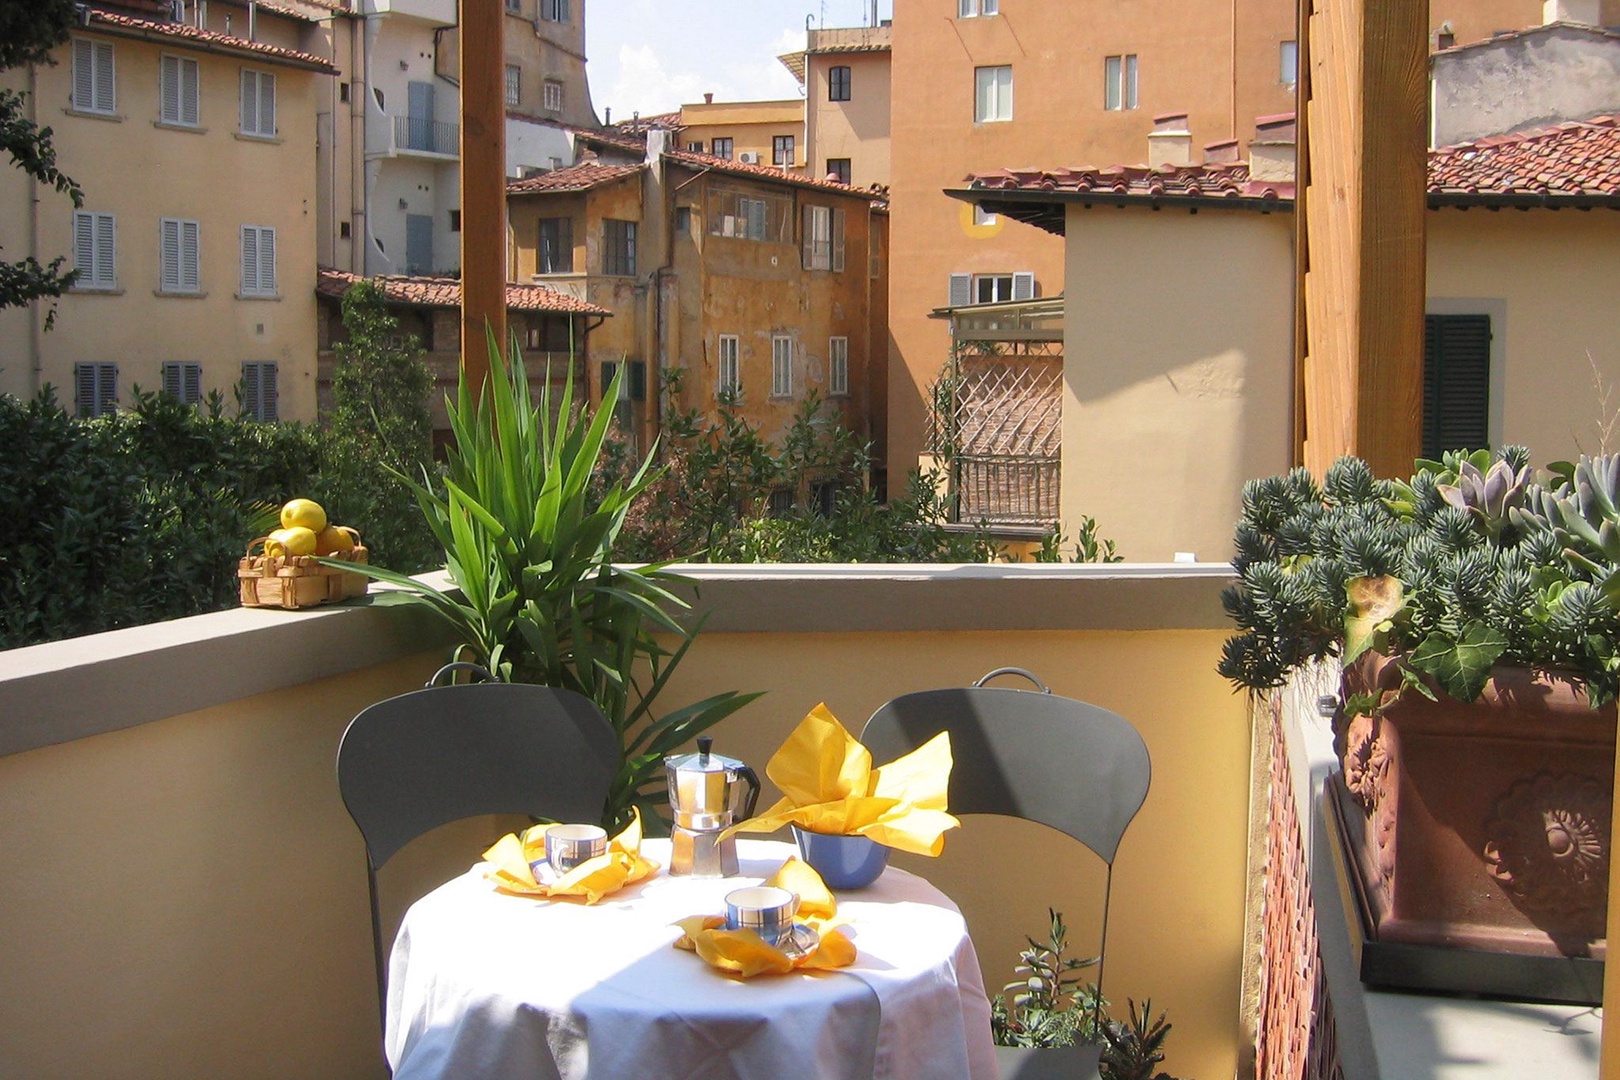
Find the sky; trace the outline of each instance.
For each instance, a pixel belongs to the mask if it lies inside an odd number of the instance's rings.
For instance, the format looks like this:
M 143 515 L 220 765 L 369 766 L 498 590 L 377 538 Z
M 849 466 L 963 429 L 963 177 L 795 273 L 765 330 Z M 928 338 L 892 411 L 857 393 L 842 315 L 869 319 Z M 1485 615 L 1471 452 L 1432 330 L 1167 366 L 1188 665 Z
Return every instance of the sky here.
M 781 99 L 800 96 L 797 82 L 776 57 L 803 48 L 807 15 L 817 27 L 858 26 L 867 24 L 868 0 L 586 0 L 587 68 L 593 102 L 599 117 L 610 107 L 614 121 L 675 110 L 683 103 L 699 102 L 707 91 L 718 101 Z M 893 0 L 880 0 L 880 17 L 891 17 Z

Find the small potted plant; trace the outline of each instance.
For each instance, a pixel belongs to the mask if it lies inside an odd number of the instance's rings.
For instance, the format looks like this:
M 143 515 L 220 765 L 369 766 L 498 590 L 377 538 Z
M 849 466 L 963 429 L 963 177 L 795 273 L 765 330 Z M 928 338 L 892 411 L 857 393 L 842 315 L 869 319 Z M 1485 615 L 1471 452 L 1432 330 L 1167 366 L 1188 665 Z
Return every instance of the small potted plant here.
M 1620 667 L 1620 457 L 1557 464 L 1534 476 L 1524 447 L 1507 447 L 1498 454 L 1453 452 L 1436 461 L 1420 460 L 1410 480 L 1378 480 L 1358 458 L 1340 459 L 1318 484 L 1304 469 L 1248 483 L 1236 536 L 1236 582 L 1222 599 L 1240 631 L 1228 641 L 1218 670 L 1240 687 L 1259 691 L 1279 686 L 1303 663 L 1332 657 L 1345 667 L 1335 731 L 1342 770 L 1329 782 L 1371 942 L 1417 949 L 1402 956 L 1363 950 L 1363 978 L 1386 982 L 1368 963 L 1412 959 L 1405 984 L 1582 999 L 1601 990 L 1601 975 L 1569 963 L 1603 959 L 1617 692 Z M 1458 948 L 1529 959 L 1522 962 L 1457 963 Z

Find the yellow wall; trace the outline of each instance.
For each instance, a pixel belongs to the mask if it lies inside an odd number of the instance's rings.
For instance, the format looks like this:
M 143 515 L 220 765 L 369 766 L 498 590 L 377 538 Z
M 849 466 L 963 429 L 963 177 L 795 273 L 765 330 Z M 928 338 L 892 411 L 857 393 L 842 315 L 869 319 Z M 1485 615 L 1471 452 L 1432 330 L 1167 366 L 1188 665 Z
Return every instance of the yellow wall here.
M 1243 481 L 1284 471 L 1291 464 L 1291 215 L 1219 210 L 1081 208 L 1072 204 L 1068 211 L 1069 289 L 1066 298 L 1061 510 L 1068 535 L 1075 535 L 1078 516 L 1090 514 L 1127 560 L 1170 560 L 1176 552 L 1192 551 L 1203 561 L 1227 560 Z
M 811 176 L 823 177 L 828 174 L 827 159 L 848 158 L 851 162 L 851 185 L 861 188 L 891 182 L 890 153 L 891 53 L 884 52 L 818 53 L 806 55 L 807 79 L 805 106 L 808 147 L 805 166 Z M 833 66 L 848 66 L 851 70 L 850 101 L 829 101 L 828 73 Z
M 116 361 L 120 403 L 130 403 L 132 386 L 157 390 L 163 361 L 201 362 L 203 391 L 220 390 L 231 407 L 243 361 L 277 362 L 280 418 L 314 420 L 316 397 L 316 113 L 329 77 L 283 66 L 87 33 L 115 46 L 116 120 L 68 114 L 72 73 L 69 48 L 61 49 L 62 63 L 38 69 L 38 121 L 52 127 L 59 168 L 82 184 L 86 211 L 115 213 L 117 289 L 112 293 L 75 292 L 60 299 L 55 330 L 39 336 L 39 373 L 34 376 L 28 313 L 20 309 L 0 314 L 0 390 L 26 397 L 48 381 L 71 406 L 75 361 Z M 162 216 L 199 220 L 201 297 L 159 296 L 159 220 Z M 157 126 L 159 55 L 173 51 L 200 61 L 200 133 Z M 275 227 L 278 299 L 240 299 L 240 227 L 249 224 Z M 245 67 L 275 73 L 277 136 L 274 141 L 238 137 L 239 72 Z M 38 250 L 42 263 L 64 254 L 72 267 L 72 206 L 65 197 L 42 192 L 38 210 Z M 8 166 L 0 218 L 0 246 L 11 259 L 28 253 L 29 192 Z M 7 72 L 8 85 L 24 86 L 24 72 Z
M 794 139 L 795 166 L 805 163 L 805 139 L 804 102 L 796 99 L 785 101 L 728 102 L 683 105 L 681 111 L 682 130 L 673 137 L 671 147 L 684 150 L 690 143 L 703 142 L 705 152 L 712 152 L 712 140 L 717 137 L 728 137 L 734 139 L 733 160 L 745 152 L 758 153 L 758 164 L 772 165 L 773 137 L 791 135 Z
M 1620 216 L 1608 211 L 1583 212 L 1446 210 L 1428 214 L 1428 310 L 1432 313 L 1483 313 L 1491 315 L 1493 336 L 1490 434 L 1492 444 L 1517 443 L 1529 446 L 1535 464 L 1620 448 L 1620 427 L 1604 442 L 1599 425 L 1620 415 L 1620 308 L 1614 303 L 1616 282 L 1620 282 Z M 1596 378 L 1610 391 L 1606 404 L 1596 386 Z

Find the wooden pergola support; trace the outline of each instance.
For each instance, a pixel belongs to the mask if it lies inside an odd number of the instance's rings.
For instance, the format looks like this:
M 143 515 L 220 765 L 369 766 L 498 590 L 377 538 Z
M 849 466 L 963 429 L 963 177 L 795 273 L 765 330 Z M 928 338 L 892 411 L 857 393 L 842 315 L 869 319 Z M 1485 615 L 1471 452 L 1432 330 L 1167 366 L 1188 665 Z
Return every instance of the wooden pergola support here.
M 458 62 L 461 102 L 460 141 L 461 257 L 462 311 L 461 364 L 473 387 L 482 387 L 489 374 L 487 336 L 491 332 L 504 349 L 507 337 L 505 297 L 506 285 L 505 140 L 504 67 L 504 5 L 497 0 L 459 0 L 460 45 Z

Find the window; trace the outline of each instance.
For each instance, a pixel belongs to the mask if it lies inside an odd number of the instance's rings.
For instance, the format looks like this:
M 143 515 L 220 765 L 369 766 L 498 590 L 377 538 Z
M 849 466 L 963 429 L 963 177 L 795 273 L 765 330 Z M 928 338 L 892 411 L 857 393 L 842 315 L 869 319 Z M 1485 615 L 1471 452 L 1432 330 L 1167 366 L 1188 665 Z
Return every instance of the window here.
M 563 82 L 548 79 L 543 81 L 543 109 L 550 111 L 561 111 L 563 107 Z
M 975 100 L 975 122 L 1007 121 L 1012 119 L 1013 99 L 1012 70 L 1010 65 L 975 68 L 976 95 Z
M 844 210 L 807 204 L 804 208 L 803 267 L 809 270 L 829 270 L 840 273 L 844 268 Z
M 691 228 L 691 220 L 692 206 L 677 206 L 674 210 L 673 228 L 677 235 L 689 235 Z
M 76 211 L 73 216 L 74 265 L 78 272 L 74 287 L 81 289 L 111 290 L 116 288 L 116 222 L 113 214 Z
M 714 156 L 730 160 L 733 156 L 733 139 L 729 137 L 717 137 L 712 140 L 711 147 Z
M 342 82 L 338 84 L 339 98 L 340 103 L 346 104 L 350 102 L 351 86 L 349 82 Z
M 773 165 L 784 167 L 790 167 L 795 164 L 794 135 L 773 136 L 773 154 L 772 161 Z
M 735 335 L 720 335 L 718 339 L 718 367 L 717 396 L 736 395 L 741 393 L 739 355 L 739 338 Z
M 773 364 L 771 393 L 773 397 L 784 397 L 792 395 L 792 342 L 790 337 L 778 335 L 772 337 L 772 356 Z
M 521 70 L 518 65 L 506 64 L 505 69 L 504 100 L 506 105 L 512 107 L 520 106 L 521 100 Z
M 826 176 L 846 185 L 851 183 L 851 159 L 845 158 L 833 158 L 827 160 Z
M 242 366 L 242 382 L 241 407 L 244 414 L 260 422 L 271 422 L 278 419 L 277 404 L 277 364 L 273 362 L 245 362 Z
M 452 233 L 457 233 L 461 231 L 461 209 L 451 209 L 448 211 L 449 229 Z
M 1138 109 L 1138 64 L 1136 54 L 1105 57 L 1105 109 L 1113 111 Z
M 112 44 L 80 38 L 74 40 L 73 63 L 72 106 L 75 110 L 113 116 L 116 107 L 115 86 L 114 53 Z
M 830 67 L 828 77 L 829 101 L 846 102 L 851 100 L 851 67 L 841 65 Z
M 791 200 L 780 196 L 759 194 L 745 194 L 735 190 L 711 189 L 708 202 L 709 234 L 713 235 L 773 243 L 792 244 Z
M 567 23 L 570 17 L 570 5 L 569 0 L 541 0 L 540 6 L 541 18 L 548 21 Z
M 604 219 L 604 244 L 602 273 L 607 275 L 636 276 L 636 235 L 637 227 L 635 222 L 610 219 Z
M 81 417 L 98 417 L 113 414 L 117 401 L 117 365 L 113 363 L 75 363 L 74 368 L 76 404 L 76 412 Z
M 1280 42 L 1279 53 L 1280 60 L 1279 73 L 1279 81 L 1283 84 L 1291 86 L 1296 83 L 1298 70 L 1298 54 L 1297 41 L 1289 40 Z
M 161 384 L 162 392 L 184 404 L 194 405 L 201 401 L 201 364 L 194 362 L 166 362 L 162 365 Z
M 996 15 L 999 10 L 999 0 L 959 0 L 959 17 L 966 18 Z
M 1035 277 L 1033 272 L 979 274 L 951 274 L 949 280 L 948 306 L 955 308 L 978 304 L 1030 300 L 1035 298 Z
M 522 14 L 521 0 L 505 0 L 505 10 L 509 13 L 520 15 Z
M 193 220 L 162 218 L 160 224 L 160 293 L 200 293 L 200 224 Z
M 980 205 L 975 204 L 973 208 L 973 222 L 975 226 L 991 226 L 996 224 L 998 220 L 997 214 L 986 212 Z
M 276 79 L 273 74 L 243 69 L 241 76 L 241 117 L 240 130 L 243 134 L 266 138 L 276 135 Z
M 1491 326 L 1489 316 L 1483 314 L 1427 315 L 1425 321 L 1424 393 L 1423 404 L 1423 457 L 1437 461 L 1445 450 L 1487 448 L 1489 444 L 1489 405 Z
M 249 225 L 241 228 L 240 260 L 241 266 L 240 295 L 255 297 L 273 297 L 277 295 L 275 246 L 275 228 Z
M 701 141 L 688 142 L 686 149 L 688 152 L 701 154 L 705 152 L 705 144 Z
M 545 274 L 558 273 L 571 273 L 573 269 L 572 219 L 567 217 L 539 219 L 537 273 Z
M 847 395 L 849 391 L 848 356 L 848 337 L 837 336 L 829 338 L 829 369 L 828 392 L 833 395 Z
M 160 121 L 169 124 L 192 127 L 198 126 L 200 121 L 199 107 L 200 87 L 199 64 L 195 59 L 165 55 L 160 58 Z

